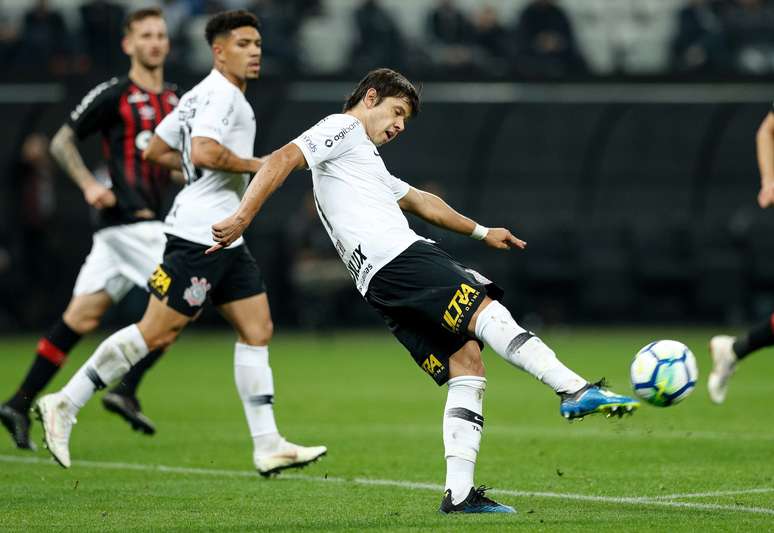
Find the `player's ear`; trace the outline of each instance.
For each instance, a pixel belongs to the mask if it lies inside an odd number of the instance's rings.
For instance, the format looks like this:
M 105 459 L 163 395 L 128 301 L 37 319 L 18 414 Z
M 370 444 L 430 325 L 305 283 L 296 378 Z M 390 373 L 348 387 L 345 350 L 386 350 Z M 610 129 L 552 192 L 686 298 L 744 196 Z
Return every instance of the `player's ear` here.
M 370 109 L 374 107 L 378 104 L 378 94 L 375 88 L 369 88 L 365 94 L 363 98 L 366 108 Z
M 123 52 L 127 55 L 132 55 L 133 51 L 132 41 L 129 35 L 125 35 L 122 39 L 121 44 Z

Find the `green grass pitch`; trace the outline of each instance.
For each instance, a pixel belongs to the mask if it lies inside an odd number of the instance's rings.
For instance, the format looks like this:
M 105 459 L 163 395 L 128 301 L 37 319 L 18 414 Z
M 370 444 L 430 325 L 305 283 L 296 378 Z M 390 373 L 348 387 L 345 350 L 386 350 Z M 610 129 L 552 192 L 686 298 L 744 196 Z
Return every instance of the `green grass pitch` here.
M 82 530 L 391 531 L 472 531 L 539 530 L 576 531 L 711 530 L 766 531 L 774 529 L 774 352 L 763 352 L 746 360 L 733 380 L 727 402 L 722 406 L 711 405 L 704 386 L 709 367 L 706 346 L 710 331 L 694 329 L 578 329 L 543 331 L 543 337 L 567 364 L 589 379 L 606 376 L 615 391 L 628 392 L 628 366 L 635 351 L 652 339 L 677 338 L 692 347 L 700 364 L 700 385 L 684 403 L 665 409 L 643 406 L 636 415 L 621 420 L 590 417 L 572 425 L 558 416 L 558 401 L 551 391 L 486 350 L 488 388 L 484 402 L 486 426 L 477 468 L 477 482 L 493 487 L 492 496 L 519 509 L 517 515 L 443 516 L 437 514 L 444 474 L 441 428 L 445 389 L 436 387 L 386 331 L 316 336 L 278 332 L 270 350 L 276 389 L 275 411 L 280 429 L 289 439 L 306 444 L 327 444 L 330 455 L 304 470 L 265 481 L 252 471 L 251 444 L 233 382 L 232 335 L 204 332 L 191 328 L 148 376 L 139 393 L 145 409 L 158 425 L 159 433 L 151 438 L 135 433 L 93 400 L 81 413 L 70 443 L 74 466 L 67 472 L 49 460 L 45 450 L 30 454 L 15 449 L 3 431 L 0 441 L 0 531 Z M 28 367 L 36 338 L 0 339 L 0 400 L 8 396 Z M 76 350 L 52 386 L 59 388 L 94 348 L 99 336 L 90 336 Z M 40 440 L 40 427 L 34 425 L 33 436 Z

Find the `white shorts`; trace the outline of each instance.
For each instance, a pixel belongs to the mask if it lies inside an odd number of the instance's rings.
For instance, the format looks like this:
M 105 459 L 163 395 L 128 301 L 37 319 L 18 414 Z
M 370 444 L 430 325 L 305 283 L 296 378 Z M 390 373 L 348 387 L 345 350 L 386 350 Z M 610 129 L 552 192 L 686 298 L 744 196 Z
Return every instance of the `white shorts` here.
M 147 290 L 146 283 L 156 267 L 162 262 L 166 242 L 165 225 L 159 221 L 147 221 L 105 228 L 94 233 L 92 247 L 78 275 L 73 291 L 74 296 L 95 293 L 104 289 L 115 303 L 119 301 L 131 290 L 133 284 Z

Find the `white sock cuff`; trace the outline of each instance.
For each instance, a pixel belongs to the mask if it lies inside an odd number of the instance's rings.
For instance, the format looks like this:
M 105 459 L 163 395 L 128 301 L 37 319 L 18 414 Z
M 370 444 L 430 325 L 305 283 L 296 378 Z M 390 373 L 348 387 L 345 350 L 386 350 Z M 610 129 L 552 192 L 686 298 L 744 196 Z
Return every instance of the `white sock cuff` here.
M 475 323 L 475 335 L 479 340 L 484 340 L 484 330 L 486 327 L 492 320 L 499 319 L 503 321 L 512 321 L 522 332 L 526 331 L 517 324 L 506 307 L 496 300 L 492 300 L 485 308 L 480 311 Z
M 137 364 L 140 360 L 148 354 L 149 350 L 144 338 L 137 325 L 138 324 L 132 324 L 115 333 L 111 338 L 115 344 L 121 346 L 121 351 L 128 361 L 133 365 Z
M 447 382 L 449 389 L 462 386 L 473 388 L 479 390 L 485 390 L 487 381 L 485 377 L 475 376 L 457 376 L 459 377 L 452 378 Z
M 255 346 L 237 342 L 235 343 L 234 358 L 234 364 L 239 366 L 256 367 L 265 367 L 269 365 L 269 353 L 268 346 Z

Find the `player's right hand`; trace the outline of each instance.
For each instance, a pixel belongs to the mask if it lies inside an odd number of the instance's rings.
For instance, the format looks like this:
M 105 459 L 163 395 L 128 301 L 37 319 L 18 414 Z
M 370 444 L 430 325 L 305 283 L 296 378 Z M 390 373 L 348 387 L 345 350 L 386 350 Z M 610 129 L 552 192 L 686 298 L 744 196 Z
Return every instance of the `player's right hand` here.
M 509 249 L 514 248 L 525 249 L 528 243 L 516 237 L 508 230 L 504 228 L 490 228 L 484 240 L 485 244 L 493 248 L 500 249 Z
M 83 192 L 86 202 L 91 206 L 97 209 L 102 209 L 115 206 L 117 201 L 115 194 L 107 187 L 95 181 L 84 188 Z
M 761 208 L 766 208 L 774 205 L 774 183 L 769 183 L 762 185 L 758 195 L 758 203 Z

